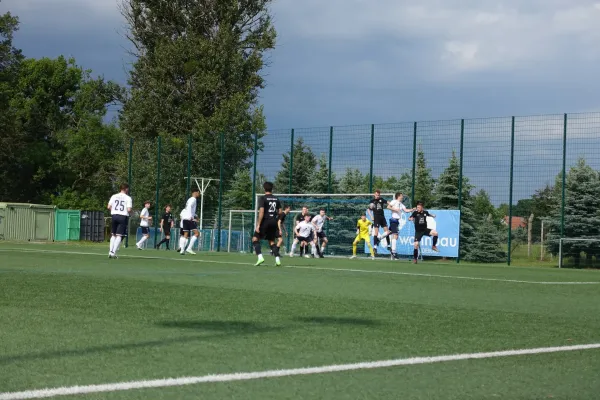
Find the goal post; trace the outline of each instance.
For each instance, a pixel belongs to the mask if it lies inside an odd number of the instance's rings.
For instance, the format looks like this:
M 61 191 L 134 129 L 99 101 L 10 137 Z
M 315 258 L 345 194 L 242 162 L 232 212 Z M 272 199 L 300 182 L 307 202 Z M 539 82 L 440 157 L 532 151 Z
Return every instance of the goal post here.
M 596 268 L 600 267 L 600 237 L 595 238 L 591 238 L 559 238 L 559 248 L 558 252 L 559 268 L 571 266 L 575 268 L 584 268 L 589 267 Z
M 326 255 L 332 256 L 339 255 L 347 256 L 352 254 L 352 244 L 356 236 L 356 222 L 367 209 L 369 203 L 373 198 L 373 193 L 327 194 L 322 193 L 284 194 L 275 193 L 274 195 L 281 201 L 282 207 L 290 206 L 292 210 L 299 210 L 291 213 L 289 219 L 294 220 L 303 207 L 308 207 L 310 213 L 316 215 L 322 207 L 328 216 L 333 217 L 333 221 L 327 221 L 323 228 L 329 240 L 326 249 Z M 394 197 L 394 193 L 382 193 L 381 197 L 390 202 Z M 258 200 L 262 194 L 256 194 L 255 223 L 258 216 Z M 357 253 L 367 253 L 366 245 L 361 242 L 360 249 Z M 292 235 L 288 235 L 285 247 L 290 248 Z M 404 204 L 409 206 L 410 201 L 406 195 Z M 379 247 L 379 251 L 385 254 L 387 250 Z

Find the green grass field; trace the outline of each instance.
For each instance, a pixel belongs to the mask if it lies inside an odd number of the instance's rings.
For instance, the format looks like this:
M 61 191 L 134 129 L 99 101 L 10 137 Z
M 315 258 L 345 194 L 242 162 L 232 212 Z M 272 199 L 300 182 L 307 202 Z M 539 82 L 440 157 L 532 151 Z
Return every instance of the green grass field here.
M 0 399 L 32 398 L 5 394 L 39 389 L 224 374 L 269 371 L 423 357 L 600 343 L 600 271 L 433 263 L 412 264 L 405 261 L 283 258 L 284 267 L 274 267 L 270 256 L 262 267 L 254 267 L 255 256 L 206 253 L 186 257 L 167 251 L 122 249 L 118 260 L 107 259 L 107 246 L 50 245 L 1 243 L 0 248 L 0 349 Z M 597 399 L 600 392 L 600 348 L 571 351 L 451 361 L 237 381 L 225 378 L 220 382 L 68 395 L 68 399 L 535 399 Z

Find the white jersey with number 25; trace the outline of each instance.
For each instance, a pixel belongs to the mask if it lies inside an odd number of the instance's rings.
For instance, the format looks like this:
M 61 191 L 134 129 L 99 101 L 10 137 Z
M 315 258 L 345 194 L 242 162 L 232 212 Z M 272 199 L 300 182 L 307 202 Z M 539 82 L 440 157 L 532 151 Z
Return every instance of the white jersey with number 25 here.
M 128 209 L 132 209 L 132 201 L 131 197 L 126 194 L 122 193 L 118 193 L 113 195 L 110 199 L 108 205 L 111 206 L 111 215 L 118 215 L 129 216 Z

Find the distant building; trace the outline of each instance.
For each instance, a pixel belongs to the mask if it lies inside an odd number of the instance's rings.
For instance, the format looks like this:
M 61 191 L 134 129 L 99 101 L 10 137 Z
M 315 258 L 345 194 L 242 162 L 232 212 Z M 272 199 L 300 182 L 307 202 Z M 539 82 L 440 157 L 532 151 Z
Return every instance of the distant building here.
M 511 230 L 514 230 L 520 228 L 526 228 L 527 226 L 527 219 L 523 217 L 519 217 L 513 216 L 511 222 Z M 509 217 L 508 216 L 504 216 L 502 223 L 507 226 L 508 226 Z

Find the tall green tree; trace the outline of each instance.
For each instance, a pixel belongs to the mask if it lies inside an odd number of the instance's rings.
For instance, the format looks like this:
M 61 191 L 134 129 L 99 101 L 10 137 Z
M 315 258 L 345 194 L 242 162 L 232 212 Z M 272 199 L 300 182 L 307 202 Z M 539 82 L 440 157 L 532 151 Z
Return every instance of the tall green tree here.
M 473 197 L 473 211 L 476 217 L 481 219 L 486 218 L 490 216 L 494 219 L 498 219 L 496 215 L 496 210 L 492 203 L 488 194 L 484 189 L 480 189 Z
M 253 148 L 254 134 L 262 135 L 266 126 L 262 108 L 258 103 L 260 90 L 266 85 L 263 76 L 266 53 L 275 47 L 276 34 L 268 8 L 272 0 L 239 0 L 205 1 L 174 0 L 169 1 L 143 0 L 123 0 L 121 9 L 128 26 L 127 36 L 133 45 L 133 54 L 136 58 L 129 77 L 130 92 L 121 115 L 121 127 L 134 138 L 153 139 L 158 136 L 184 138 L 190 133 L 193 138 L 192 176 L 219 177 L 221 152 L 220 133 L 225 133 L 224 168 L 226 186 L 237 170 L 247 167 Z M 215 203 L 209 194 L 206 204 L 209 210 Z M 175 161 L 175 165 L 186 165 L 184 157 Z M 182 168 L 177 175 L 185 177 L 186 170 Z
M 434 197 L 435 180 L 433 179 L 431 169 L 427 167 L 424 151 L 420 145 L 417 154 L 415 177 L 415 199 L 413 199 L 413 205 L 418 201 L 422 201 L 427 209 L 434 203 L 435 195 Z
M 476 236 L 478 241 L 477 246 L 473 246 L 467 254 L 464 259 L 468 261 L 484 263 L 496 263 L 506 261 L 507 256 L 501 245 L 502 241 L 505 240 L 505 234 L 499 230 L 498 226 L 493 222 L 492 217 L 489 215 L 481 219 L 474 231 L 474 235 Z
M 339 193 L 367 193 L 368 189 L 368 184 L 365 184 L 365 176 L 357 169 L 347 168 L 345 173 L 341 177 L 339 183 Z
M 600 237 L 600 178 L 599 173 L 590 167 L 583 158 L 580 158 L 575 166 L 568 171 L 566 178 L 566 192 L 564 237 L 569 238 L 593 239 Z M 600 256 L 600 247 L 597 241 L 564 241 L 562 252 L 564 258 L 573 260 L 572 265 L 576 267 L 592 266 L 593 256 Z M 553 231 L 548 240 L 549 249 L 553 254 L 558 254 L 560 231 L 560 207 L 554 214 Z
M 312 179 L 315 175 L 317 163 L 316 157 L 309 146 L 305 145 L 302 138 L 299 138 L 294 145 L 293 152 L 292 190 L 292 193 L 308 193 L 311 187 Z M 289 190 L 290 168 L 290 153 L 289 151 L 283 155 L 283 161 L 280 169 L 275 178 L 275 190 L 280 193 L 287 193 Z
M 322 153 L 318 160 L 318 166 L 315 170 L 314 175 L 311 180 L 309 187 L 310 193 L 329 193 L 329 170 L 328 166 L 327 157 Z M 337 193 L 338 185 L 337 179 L 335 173 L 331 172 L 331 193 Z
M 448 165 L 436 181 L 435 192 L 435 203 L 430 208 L 457 210 L 459 206 L 459 191 L 460 171 L 458 159 L 453 151 Z M 464 257 L 477 246 L 477 239 L 475 235 L 475 227 L 477 224 L 477 218 L 473 210 L 473 203 L 471 195 L 471 191 L 474 187 L 469 182 L 468 177 L 462 176 L 461 208 L 460 223 L 460 256 Z

